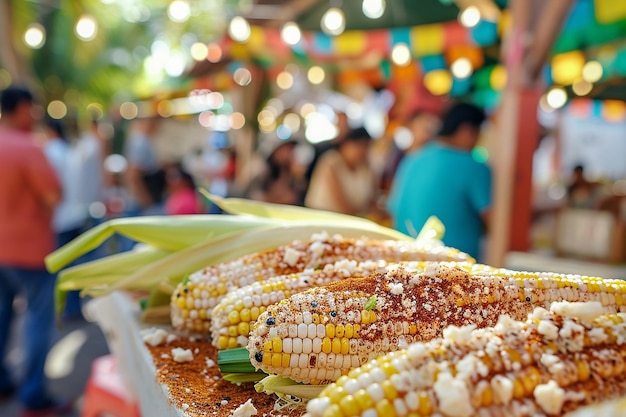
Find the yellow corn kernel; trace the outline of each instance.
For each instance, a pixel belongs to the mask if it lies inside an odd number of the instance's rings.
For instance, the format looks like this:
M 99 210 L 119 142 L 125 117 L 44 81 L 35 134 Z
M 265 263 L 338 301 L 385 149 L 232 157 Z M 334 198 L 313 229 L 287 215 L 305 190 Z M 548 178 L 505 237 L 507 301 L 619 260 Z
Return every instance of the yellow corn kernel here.
M 189 296 L 186 300 L 186 308 L 189 309 L 193 309 L 195 305 L 195 300 L 190 297 Z
M 290 364 L 290 361 L 291 355 L 286 353 L 282 353 L 282 364 L 281 364 L 283 368 L 288 368 Z
M 579 381 L 583 382 L 588 380 L 590 376 L 590 370 L 589 366 L 586 362 L 576 358 L 575 362 L 578 371 Z
M 354 399 L 353 395 L 347 395 L 340 400 L 339 405 L 341 409 L 346 417 L 354 417 L 360 414 L 360 411 L 358 405 Z
M 226 349 L 228 346 L 228 340 L 229 338 L 225 336 L 220 336 L 218 340 L 218 348 L 221 350 Z
M 271 355 L 271 360 L 272 366 L 276 367 L 280 367 L 282 363 L 282 354 L 281 354 L 276 353 Z
M 324 337 L 322 340 L 322 352 L 327 353 L 331 353 L 332 349 L 332 345 L 331 340 L 329 337 Z
M 384 361 L 381 365 L 381 370 L 389 377 L 392 375 L 397 373 L 397 371 L 389 361 Z
M 260 312 L 258 307 L 255 306 L 250 309 L 250 315 L 251 321 L 255 321 L 257 320 L 259 315 L 260 315 Z
M 272 362 L 272 355 L 271 354 L 266 352 L 263 356 L 262 364 L 265 366 L 270 366 Z
M 207 316 L 207 313 L 205 309 L 200 309 L 198 312 L 198 316 L 200 320 L 206 320 Z
M 364 389 L 360 389 L 354 394 L 354 398 L 357 403 L 361 409 L 362 410 L 366 410 L 373 407 L 374 404 L 370 396 Z
M 362 310 L 361 315 L 361 323 L 364 324 L 369 324 L 370 322 L 369 318 L 370 316 L 370 311 L 368 310 Z
M 361 336 L 359 335 L 360 329 L 360 325 L 358 324 L 354 324 L 353 326 L 354 332 L 353 336 L 354 338 L 358 338 Z
M 312 323 L 317 325 L 318 324 L 320 323 L 320 319 L 318 314 L 317 313 L 313 313 L 315 314 L 312 314 Z
M 238 329 L 239 335 L 244 336 L 248 336 L 250 332 L 250 326 L 248 322 L 243 321 L 238 324 Z
M 261 306 L 260 305 L 259 310 L 261 314 L 265 312 L 267 308 L 266 306 Z
M 351 324 L 347 324 L 345 325 L 345 329 L 344 336 L 349 339 L 353 337 L 354 333 L 353 325 Z
M 330 323 L 326 325 L 326 336 L 331 339 L 335 337 L 335 328 L 334 324 L 330 324 Z
M 340 354 L 341 352 L 341 339 L 337 338 L 334 338 L 332 341 L 332 353 L 336 354 Z
M 389 400 L 385 398 L 380 401 L 376 404 L 376 410 L 379 416 L 391 417 L 395 417 L 397 415 L 396 412 L 395 408 Z
M 487 407 L 493 404 L 493 393 L 490 386 L 486 386 L 481 395 L 481 404 L 483 407 Z
M 422 391 L 420 391 L 418 395 L 418 409 L 417 411 L 420 415 L 425 416 L 431 415 L 433 412 L 433 407 L 429 397 L 426 392 Z
M 339 379 L 336 383 L 337 385 L 335 389 L 330 391 L 329 398 L 331 403 L 336 404 L 341 400 L 345 393 L 345 389 L 339 384 Z
M 185 310 L 181 310 L 181 315 L 183 319 L 185 319 L 189 318 L 189 310 L 187 309 L 183 309 Z
M 415 335 L 417 332 L 417 328 L 416 324 L 412 323 L 409 326 L 409 334 L 411 335 Z
M 231 337 L 235 337 L 239 335 L 238 326 L 233 325 L 228 327 L 228 335 Z
M 238 324 L 240 321 L 240 316 L 238 311 L 232 310 L 234 311 L 229 312 L 228 316 L 228 320 L 230 324 Z
M 228 341 L 228 349 L 233 349 L 237 347 L 238 347 L 238 345 L 237 338 L 233 337 L 230 337 Z
M 272 341 L 265 341 L 263 345 L 263 351 L 266 352 L 271 352 L 273 348 L 273 344 Z
M 224 282 L 219 282 L 216 288 L 219 295 L 223 295 L 226 294 L 227 290 L 228 290 Z
M 176 301 L 177 306 L 181 309 L 185 309 L 186 307 L 186 299 L 182 297 L 178 297 Z
M 340 324 L 335 327 L 335 337 L 340 338 L 342 338 L 344 335 L 344 326 Z
M 517 399 L 522 398 L 523 398 L 525 394 L 524 390 L 524 386 L 520 380 L 518 380 L 520 379 L 516 377 L 512 379 L 513 383 L 513 397 Z
M 398 396 L 397 390 L 395 389 L 393 385 L 389 380 L 385 380 L 380 384 L 385 398 L 391 401 L 397 398 Z
M 251 320 L 251 313 L 250 309 L 246 308 L 244 308 L 238 313 L 240 314 L 240 318 L 242 322 L 250 322 Z
M 270 283 L 263 286 L 263 292 L 265 293 L 269 293 L 273 291 L 273 285 Z
M 323 414 L 323 417 L 344 417 L 343 413 L 339 405 L 337 404 L 332 404 L 328 407 L 327 407 Z
M 344 337 L 345 338 L 340 339 L 341 341 L 341 353 L 344 355 L 348 354 L 350 349 L 350 343 L 349 339 Z
M 273 351 L 276 353 L 282 353 L 282 340 L 280 337 L 276 337 L 272 339 L 272 343 Z

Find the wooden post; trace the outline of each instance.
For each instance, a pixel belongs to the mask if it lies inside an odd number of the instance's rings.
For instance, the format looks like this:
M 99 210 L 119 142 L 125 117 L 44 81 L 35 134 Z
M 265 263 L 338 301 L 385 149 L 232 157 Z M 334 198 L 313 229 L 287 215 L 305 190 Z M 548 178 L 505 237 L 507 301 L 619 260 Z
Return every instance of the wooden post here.
M 547 3 L 535 0 L 511 0 L 510 7 L 513 21 L 511 30 L 503 42 L 503 59 L 507 68 L 508 80 L 503 99 L 497 114 L 497 126 L 498 144 L 494 161 L 494 196 L 489 248 L 486 261 L 493 266 L 502 266 L 508 250 L 525 251 L 529 249 L 529 235 L 532 212 L 532 158 L 538 140 L 539 128 L 537 117 L 537 106 L 542 90 L 539 80 L 540 70 L 549 54 L 549 50 L 559 32 L 560 27 L 571 4 L 572 0 L 553 0 Z

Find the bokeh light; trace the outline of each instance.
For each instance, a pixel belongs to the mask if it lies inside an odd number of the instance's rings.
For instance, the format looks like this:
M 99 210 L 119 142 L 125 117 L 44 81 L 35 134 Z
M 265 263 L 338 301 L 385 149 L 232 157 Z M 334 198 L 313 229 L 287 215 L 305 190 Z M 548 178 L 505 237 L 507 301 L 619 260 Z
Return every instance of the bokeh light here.
M 37 23 L 34 23 L 29 25 L 26 31 L 25 31 L 23 40 L 27 46 L 33 49 L 37 49 L 41 48 L 44 44 L 46 39 L 45 29 L 42 25 Z
M 80 17 L 76 24 L 75 29 L 76 34 L 81 40 L 86 41 L 90 41 L 95 39 L 98 30 L 98 26 L 97 22 L 93 16 L 85 14 Z
M 300 111 L 300 113 L 301 117 L 306 119 L 307 116 L 317 110 L 315 105 L 311 103 L 305 103 L 301 106 Z
M 276 81 L 277 86 L 281 89 L 286 90 L 292 87 L 293 86 L 294 78 L 292 74 L 287 71 L 283 71 L 278 74 Z
M 238 85 L 242 86 L 246 86 L 250 84 L 252 80 L 252 75 L 250 71 L 246 68 L 239 68 L 234 71 L 233 75 L 233 79 Z
M 249 38 L 251 33 L 251 29 L 249 24 L 247 20 L 240 16 L 235 16 L 231 21 L 228 28 L 228 32 L 230 37 L 234 40 L 242 43 L 247 42 Z
M 424 77 L 424 84 L 431 93 L 435 95 L 444 95 L 449 93 L 452 87 L 453 81 L 452 77 L 449 71 L 441 69 L 442 70 L 434 70 L 427 73 Z
M 559 109 L 563 107 L 566 103 L 568 98 L 566 92 L 563 88 L 559 87 L 553 87 L 546 95 L 546 101 L 549 106 L 554 109 Z
M 192 58 L 196 61 L 202 61 L 207 58 L 208 54 L 208 46 L 201 42 L 196 42 L 191 46 L 190 50 L 190 54 Z
M 578 96 L 584 96 L 588 94 L 592 91 L 593 87 L 593 84 L 587 81 L 583 80 L 579 80 L 572 84 L 572 91 Z
M 411 61 L 411 53 L 407 44 L 403 43 L 398 43 L 392 48 L 391 55 L 391 59 L 393 63 L 399 66 L 404 66 L 408 65 Z
M 281 32 L 281 37 L 284 42 L 289 45 L 295 45 L 299 43 L 302 37 L 301 31 L 298 25 L 294 22 L 288 22 L 283 25 Z
M 174 0 L 169 6 L 167 11 L 169 19 L 175 22 L 181 23 L 187 21 L 191 14 L 190 4 L 184 0 Z
M 237 130 L 243 128 L 245 124 L 245 118 L 243 114 L 239 112 L 235 112 L 230 115 L 230 120 L 231 128 Z
M 301 125 L 301 120 L 299 115 L 295 113 L 288 113 L 283 119 L 283 124 L 289 127 L 292 131 L 292 132 L 296 132 L 300 129 Z
M 216 43 L 212 43 L 207 46 L 207 60 L 210 62 L 215 63 L 220 62 L 223 56 L 223 51 L 221 47 L 217 44 Z
M 473 6 L 469 6 L 462 11 L 459 16 L 459 20 L 462 25 L 469 28 L 475 27 L 480 22 L 481 18 L 481 14 L 478 8 L 472 5 Z
M 582 76 L 583 80 L 589 83 L 595 83 L 601 80 L 603 73 L 603 68 L 601 63 L 597 61 L 589 61 L 583 66 L 582 71 Z
M 120 113 L 121 117 L 127 120 L 131 120 L 137 117 L 138 113 L 138 108 L 136 104 L 132 102 L 124 102 L 120 107 Z
M 341 34 L 345 29 L 345 17 L 344 12 L 340 9 L 335 7 L 331 7 L 326 11 L 322 17 L 321 22 L 321 27 L 324 32 L 330 35 L 334 35 L 335 36 Z
M 307 78 L 311 84 L 318 85 L 322 83 L 324 81 L 325 77 L 325 73 L 324 69 L 319 66 L 313 66 L 308 70 L 307 74 Z
M 385 9 L 386 5 L 385 0 L 363 0 L 362 7 L 363 14 L 367 17 L 371 19 L 377 19 L 383 16 Z
M 49 103 L 47 107 L 47 112 L 50 117 L 54 119 L 61 119 L 67 115 L 67 107 L 65 103 L 59 100 L 54 100 Z
M 458 79 L 463 79 L 468 78 L 472 74 L 473 70 L 473 66 L 471 61 L 466 57 L 460 57 L 451 64 L 450 69 L 454 77 Z

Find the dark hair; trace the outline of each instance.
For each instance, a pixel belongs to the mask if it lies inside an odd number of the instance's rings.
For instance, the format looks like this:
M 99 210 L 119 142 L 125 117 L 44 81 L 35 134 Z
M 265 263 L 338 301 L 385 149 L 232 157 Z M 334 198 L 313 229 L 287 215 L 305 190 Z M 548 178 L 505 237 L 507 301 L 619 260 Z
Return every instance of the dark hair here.
M 444 137 L 451 136 L 457 132 L 460 127 L 467 124 L 478 129 L 486 118 L 485 112 L 480 108 L 474 105 L 467 103 L 457 103 L 450 108 L 444 115 L 442 119 L 442 123 L 439 135 Z
M 573 170 L 574 172 L 579 171 L 582 173 L 583 171 L 584 173 L 584 166 L 581 164 L 579 164 L 575 166 Z
M 14 86 L 7 88 L 0 93 L 0 112 L 7 114 L 11 114 L 15 112 L 15 111 L 22 102 L 32 103 L 34 99 L 32 93 L 27 89 L 23 87 Z
M 65 140 L 66 138 L 65 134 L 65 130 L 62 123 L 58 120 L 48 117 L 46 119 L 46 127 L 51 130 L 56 134 L 58 138 L 63 139 Z
M 372 138 L 368 131 L 364 127 L 360 127 L 355 129 L 350 130 L 343 140 L 339 143 L 339 147 L 340 146 L 345 143 L 354 142 L 361 142 L 365 141 L 369 142 Z

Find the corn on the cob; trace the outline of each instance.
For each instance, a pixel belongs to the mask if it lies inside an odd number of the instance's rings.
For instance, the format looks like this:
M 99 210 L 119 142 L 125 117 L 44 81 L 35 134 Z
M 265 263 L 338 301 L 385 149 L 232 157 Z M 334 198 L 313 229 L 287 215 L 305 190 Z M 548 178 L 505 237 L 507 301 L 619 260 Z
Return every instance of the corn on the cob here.
M 231 291 L 224 297 L 211 313 L 210 321 L 212 344 L 219 349 L 242 347 L 247 345 L 249 332 L 259 315 L 260 307 L 267 307 L 293 295 L 311 288 L 322 286 L 341 279 L 366 277 L 376 273 L 381 273 L 400 266 L 408 271 L 422 271 L 426 262 L 391 263 L 384 261 L 368 261 L 360 262 L 344 260 L 332 264 L 328 264 L 323 268 L 315 270 L 306 270 L 300 273 L 273 277 L 267 280 L 254 283 Z M 488 266 L 465 263 L 445 263 L 450 266 L 457 266 L 467 271 L 480 269 L 485 270 Z
M 327 388 L 307 405 L 308 417 L 378 416 L 397 417 L 414 415 L 456 417 L 487 416 L 558 416 L 584 405 L 626 394 L 626 376 L 623 372 L 626 366 L 626 314 L 602 315 L 605 308 L 598 302 L 582 303 L 554 303 L 550 312 L 538 306 L 524 322 L 512 320 L 509 316 L 502 316 L 494 328 L 475 330 L 475 326 L 446 328 L 443 337 L 426 343 L 416 343 L 407 348 L 376 359 L 349 373 Z
M 470 274 L 458 268 L 451 268 L 441 264 L 429 264 L 423 274 L 414 274 L 399 270 L 364 279 L 348 279 L 305 291 L 267 308 L 266 312 L 260 315 L 249 336 L 248 349 L 252 365 L 267 373 L 288 377 L 295 381 L 313 384 L 323 384 L 337 380 L 340 376 L 372 359 L 417 341 L 427 341 L 441 335 L 442 329 L 449 325 L 461 326 L 475 323 L 478 327 L 494 326 L 500 314 L 508 314 L 515 319 L 523 319 L 536 306 L 545 306 L 554 301 L 600 301 L 609 313 L 625 309 L 626 281 L 552 274 L 522 273 L 501 270 L 494 273 L 482 273 Z
M 210 312 L 228 291 L 276 276 L 297 273 L 309 268 L 316 269 L 343 259 L 358 261 L 372 260 L 401 261 L 457 261 L 461 262 L 474 261 L 471 257 L 455 249 L 426 242 L 415 242 L 343 238 L 339 236 L 330 237 L 325 232 L 312 237 L 311 241 L 304 242 L 296 241 L 289 245 L 245 256 L 233 261 L 206 268 L 193 274 L 179 285 L 173 294 L 171 302 L 172 324 L 180 330 L 209 334 L 210 328 Z M 259 312 L 265 311 L 265 306 L 259 306 Z

